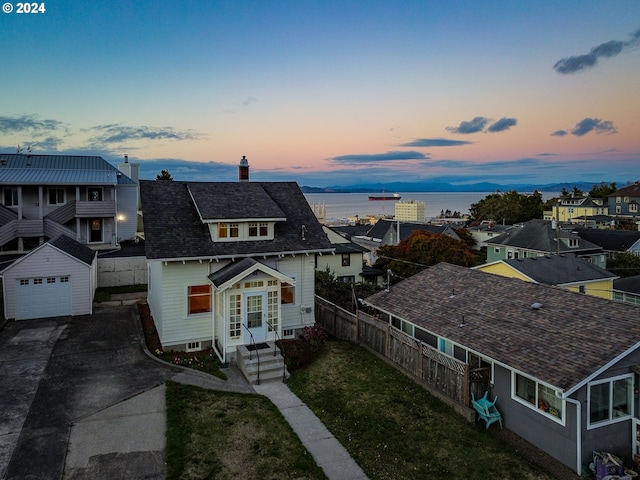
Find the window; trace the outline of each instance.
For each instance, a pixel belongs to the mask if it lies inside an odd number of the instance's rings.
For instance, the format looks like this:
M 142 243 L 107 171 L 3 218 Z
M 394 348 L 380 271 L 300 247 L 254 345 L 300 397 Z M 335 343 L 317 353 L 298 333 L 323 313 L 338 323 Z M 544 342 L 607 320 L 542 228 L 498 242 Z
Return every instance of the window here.
M 519 253 L 520 252 L 516 251 L 514 253 L 514 258 L 517 259 L 519 258 Z
M 617 196 L 619 197 L 616 197 L 616 203 L 621 203 L 621 197 Z
M 500 249 L 499 247 L 495 247 L 494 249 L 494 253 L 499 254 L 500 254 Z
M 197 314 L 211 312 L 211 302 L 212 294 L 210 285 L 188 286 L 188 315 L 192 315 Z
M 20 285 L 29 285 L 29 280 L 27 279 L 21 279 L 19 282 Z
M 201 342 L 199 341 L 195 342 L 191 342 L 187 343 L 185 351 L 188 352 L 193 352 L 201 350 Z
M 232 238 L 238 238 L 239 236 L 239 225 L 236 223 L 232 223 L 234 224 L 229 224 L 229 237 Z
M 60 282 L 63 283 L 68 283 L 69 281 L 69 276 L 62 276 L 64 277 L 60 277 Z
M 588 389 L 589 417 L 589 424 L 587 428 L 617 421 L 619 419 L 627 418 L 631 415 L 633 387 L 632 375 L 627 375 L 590 384 Z
M 218 238 L 226 238 L 229 236 L 228 233 L 228 224 L 226 223 L 218 223 Z
M 513 252 L 512 250 L 508 250 L 507 253 L 507 259 L 509 259 L 513 258 Z
M 60 205 L 65 203 L 65 193 L 64 189 L 60 188 L 48 188 L 48 201 L 49 205 Z
M 584 294 L 586 293 L 586 286 L 584 285 L 579 285 L 579 293 Z
M 286 282 L 282 282 L 281 287 L 280 295 L 282 304 L 295 304 L 295 285 L 292 285 Z
M 18 206 L 18 188 L 5 188 L 3 191 L 3 195 L 4 205 L 8 207 L 9 206 Z
M 623 200 L 624 202 L 625 203 L 629 203 L 629 197 L 627 196 L 625 196 Z
M 55 277 L 50 277 L 48 278 L 47 279 L 47 284 L 57 283 L 56 282 L 56 281 Z
M 616 206 L 616 214 L 620 214 L 621 212 L 621 206 L 617 205 Z
M 343 267 L 351 266 L 350 265 L 350 254 L 348 253 L 343 253 L 341 263 Z
M 556 390 L 540 383 L 532 379 L 519 374 L 515 373 L 515 397 L 521 399 L 525 405 L 543 412 L 562 421 L 563 418 L 563 400 L 556 395 Z
M 33 284 L 36 285 L 41 284 L 43 283 L 43 279 L 41 278 L 37 278 L 33 279 Z
M 268 331 L 277 331 L 279 326 L 279 320 L 278 315 L 279 307 L 278 290 L 272 290 L 267 292 L 267 309 Z
M 638 204 L 634 202 L 633 202 L 629 204 L 629 211 L 633 213 L 637 213 L 638 211 Z
M 568 238 L 568 243 L 569 247 L 578 247 L 578 239 L 576 238 L 570 238 L 569 240 Z
M 248 223 L 248 235 L 250 238 L 263 237 L 268 237 L 268 223 Z
M 98 187 L 90 187 L 92 188 L 88 188 L 87 193 L 89 202 L 90 201 L 102 201 L 103 199 L 103 192 L 102 188 Z
M 443 338 L 440 338 L 440 342 L 439 350 L 451 356 L 453 356 L 453 343 L 450 341 Z
M 241 333 L 242 323 L 241 308 L 241 294 L 232 294 L 229 298 L 229 331 L 230 337 L 235 338 L 240 337 Z

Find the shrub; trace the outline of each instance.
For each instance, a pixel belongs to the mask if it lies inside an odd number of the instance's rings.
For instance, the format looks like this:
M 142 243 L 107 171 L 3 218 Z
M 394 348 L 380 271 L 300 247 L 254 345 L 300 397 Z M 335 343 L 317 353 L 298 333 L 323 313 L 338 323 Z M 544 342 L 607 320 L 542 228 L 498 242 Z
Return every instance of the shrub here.
M 327 334 L 321 324 L 316 323 L 315 325 L 304 327 L 302 330 L 302 336 L 305 341 L 310 345 L 313 352 L 319 351 L 324 345 L 327 338 Z
M 284 352 L 285 363 L 289 372 L 292 372 L 309 364 L 310 364 L 314 357 L 314 353 L 309 343 L 300 339 L 284 339 L 278 342 L 278 345 Z

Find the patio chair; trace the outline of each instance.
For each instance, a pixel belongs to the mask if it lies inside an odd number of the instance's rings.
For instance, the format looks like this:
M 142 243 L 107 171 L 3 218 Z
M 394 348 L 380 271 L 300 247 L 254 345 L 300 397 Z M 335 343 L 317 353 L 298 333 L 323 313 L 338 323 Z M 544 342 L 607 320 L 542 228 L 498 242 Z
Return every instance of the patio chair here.
M 492 402 L 488 400 L 488 391 L 485 391 L 484 396 L 476 401 L 472 393 L 472 404 L 477 413 L 479 418 L 485 421 L 487 430 L 491 424 L 498 421 L 502 429 L 502 416 L 495 406 L 497 399 L 497 395 Z

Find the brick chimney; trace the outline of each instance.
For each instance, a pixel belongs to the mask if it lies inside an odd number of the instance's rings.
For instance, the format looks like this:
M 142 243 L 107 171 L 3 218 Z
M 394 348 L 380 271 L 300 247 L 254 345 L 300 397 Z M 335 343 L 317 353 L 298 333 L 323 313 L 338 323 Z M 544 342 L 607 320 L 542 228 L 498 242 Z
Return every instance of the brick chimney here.
M 248 182 L 249 180 L 249 166 L 248 161 L 244 155 L 240 161 L 239 166 L 239 181 L 242 182 Z

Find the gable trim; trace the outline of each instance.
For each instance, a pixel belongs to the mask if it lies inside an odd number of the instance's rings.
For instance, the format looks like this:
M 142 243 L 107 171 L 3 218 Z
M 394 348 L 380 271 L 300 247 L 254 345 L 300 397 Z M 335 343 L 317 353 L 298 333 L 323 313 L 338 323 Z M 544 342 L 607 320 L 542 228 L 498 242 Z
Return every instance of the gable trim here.
M 617 363 L 627 356 L 640 347 L 640 342 L 638 342 L 632 346 L 589 375 L 584 379 L 563 393 L 563 399 L 571 395 Z
M 259 262 L 255 263 L 235 276 L 218 286 L 212 283 L 216 291 L 222 292 L 241 280 L 255 272 L 259 271 L 278 279 L 282 282 L 285 282 L 295 286 L 295 279 L 290 277 Z

